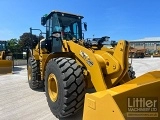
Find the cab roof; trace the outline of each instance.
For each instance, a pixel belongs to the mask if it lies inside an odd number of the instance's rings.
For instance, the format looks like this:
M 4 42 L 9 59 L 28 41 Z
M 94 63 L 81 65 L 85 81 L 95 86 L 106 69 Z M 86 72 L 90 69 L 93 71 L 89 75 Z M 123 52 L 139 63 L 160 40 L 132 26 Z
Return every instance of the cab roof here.
M 54 11 L 49 12 L 51 13 L 47 15 L 46 18 L 47 19 L 49 19 L 51 16 L 52 15 L 55 13 L 57 13 L 57 15 L 63 15 L 64 14 L 66 16 L 75 18 L 80 17 L 81 19 L 84 18 L 83 16 L 75 14 L 65 12 L 53 10 Z

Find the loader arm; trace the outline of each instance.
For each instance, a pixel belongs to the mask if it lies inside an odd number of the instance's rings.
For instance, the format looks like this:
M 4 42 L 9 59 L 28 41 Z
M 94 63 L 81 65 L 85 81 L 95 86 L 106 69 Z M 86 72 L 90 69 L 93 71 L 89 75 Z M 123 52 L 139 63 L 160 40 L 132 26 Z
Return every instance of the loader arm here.
M 91 81 L 96 90 L 96 91 L 100 91 L 105 90 L 114 86 L 120 82 L 123 78 L 124 76 L 126 81 L 129 80 L 129 76 L 127 79 L 126 74 L 126 73 L 128 69 L 128 55 L 127 55 L 129 47 L 127 42 L 123 40 L 121 40 L 118 44 L 116 48 L 115 47 L 115 51 L 112 56 L 111 54 L 105 51 L 99 50 L 100 51 L 96 50 L 88 49 L 83 46 L 77 44 L 72 41 L 68 41 L 69 50 L 74 53 L 78 62 L 82 64 L 81 65 L 85 66 Z

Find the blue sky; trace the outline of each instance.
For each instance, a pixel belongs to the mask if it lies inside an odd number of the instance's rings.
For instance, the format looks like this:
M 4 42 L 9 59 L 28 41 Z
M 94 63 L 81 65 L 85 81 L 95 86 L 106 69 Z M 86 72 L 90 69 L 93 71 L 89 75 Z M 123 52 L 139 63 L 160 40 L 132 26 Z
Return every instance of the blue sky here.
M 44 32 L 45 28 L 41 26 L 40 21 L 41 16 L 45 14 L 49 13 L 53 10 L 58 10 L 83 15 L 84 17 L 83 21 L 88 23 L 88 31 L 84 33 L 86 38 L 92 38 L 94 33 L 94 37 L 110 36 L 112 40 L 118 40 L 122 39 L 131 40 L 138 39 L 146 37 L 156 37 L 160 36 L 160 0 L 102 0 L 0 0 L 0 40 L 5 40 L 13 38 L 17 38 L 25 32 L 29 32 L 30 27 L 42 29 Z

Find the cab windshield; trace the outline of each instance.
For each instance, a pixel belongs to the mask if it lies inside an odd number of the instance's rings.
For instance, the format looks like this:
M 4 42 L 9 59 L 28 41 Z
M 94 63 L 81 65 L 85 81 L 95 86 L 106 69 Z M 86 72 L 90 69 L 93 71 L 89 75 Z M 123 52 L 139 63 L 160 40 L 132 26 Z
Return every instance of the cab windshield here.
M 61 32 L 62 36 L 63 39 L 67 40 L 78 39 L 82 39 L 82 34 L 81 21 L 81 17 L 75 16 L 65 15 L 67 14 L 54 13 L 51 18 L 48 22 L 49 26 L 48 30 L 49 32 L 49 36 L 54 32 Z
M 81 20 L 76 18 L 72 18 L 61 16 L 59 16 L 60 25 L 62 29 L 62 33 L 64 37 L 64 39 L 74 39 L 72 38 L 78 39 L 82 39 L 81 26 Z

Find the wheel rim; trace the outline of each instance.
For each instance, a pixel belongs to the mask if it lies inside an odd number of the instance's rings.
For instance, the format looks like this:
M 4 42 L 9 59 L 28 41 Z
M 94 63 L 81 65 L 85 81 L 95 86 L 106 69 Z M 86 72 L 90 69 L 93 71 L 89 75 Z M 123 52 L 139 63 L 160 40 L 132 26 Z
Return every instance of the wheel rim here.
M 51 100 L 54 102 L 57 100 L 58 95 L 58 91 L 57 80 L 54 74 L 52 73 L 51 73 L 48 78 L 48 92 Z
M 31 66 L 28 66 L 28 80 L 31 80 L 31 74 L 32 70 L 31 72 Z

